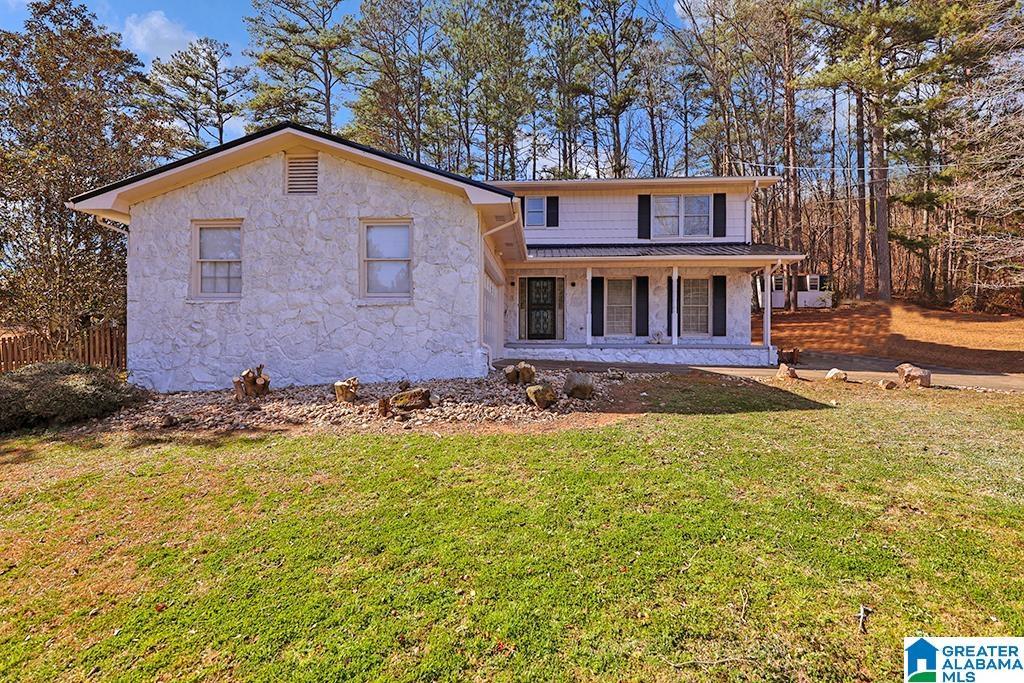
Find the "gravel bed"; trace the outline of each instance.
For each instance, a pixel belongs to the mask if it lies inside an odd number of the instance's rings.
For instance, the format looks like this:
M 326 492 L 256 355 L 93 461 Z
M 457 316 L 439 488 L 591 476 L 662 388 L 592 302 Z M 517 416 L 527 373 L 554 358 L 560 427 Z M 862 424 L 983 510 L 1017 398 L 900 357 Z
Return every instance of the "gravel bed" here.
M 378 416 L 378 400 L 399 392 L 398 381 L 361 385 L 355 405 L 336 402 L 332 385 L 297 386 L 272 389 L 268 396 L 257 400 L 235 401 L 232 390 L 225 390 L 156 394 L 150 401 L 80 428 L 75 431 L 116 430 L 235 430 L 289 426 L 331 427 L 383 431 L 444 424 L 524 424 L 549 422 L 570 414 L 606 410 L 614 404 L 611 388 L 626 382 L 657 378 L 658 374 L 615 372 L 593 373 L 596 394 L 587 401 L 566 397 L 561 390 L 569 370 L 538 370 L 538 381 L 548 381 L 559 395 L 557 403 L 545 410 L 537 409 L 526 397 L 525 387 L 508 384 L 500 370 L 480 379 L 431 380 L 411 384 L 431 390 L 432 407 L 406 412 L 399 411 L 386 418 Z

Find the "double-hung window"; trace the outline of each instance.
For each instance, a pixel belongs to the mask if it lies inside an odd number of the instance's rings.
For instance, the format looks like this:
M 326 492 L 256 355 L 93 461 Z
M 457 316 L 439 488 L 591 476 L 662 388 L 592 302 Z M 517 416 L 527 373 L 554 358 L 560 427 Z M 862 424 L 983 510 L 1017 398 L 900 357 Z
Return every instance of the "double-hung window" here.
M 683 279 L 681 285 L 681 333 L 693 335 L 709 333 L 709 279 Z
M 215 298 L 228 299 L 240 297 L 242 284 L 241 221 L 210 221 L 194 223 L 194 240 L 196 256 L 193 285 L 194 294 L 203 298 Z
M 654 237 L 684 237 L 707 236 L 711 235 L 711 195 L 655 195 L 653 199 L 654 227 Z
M 531 196 L 525 198 L 526 227 L 544 227 L 546 224 L 546 204 L 544 196 Z
M 363 263 L 363 286 L 364 294 L 369 297 L 382 297 L 403 298 L 411 296 L 411 224 L 398 222 L 384 222 L 365 225 Z
M 607 279 L 606 289 L 605 335 L 610 336 L 633 336 L 633 279 Z

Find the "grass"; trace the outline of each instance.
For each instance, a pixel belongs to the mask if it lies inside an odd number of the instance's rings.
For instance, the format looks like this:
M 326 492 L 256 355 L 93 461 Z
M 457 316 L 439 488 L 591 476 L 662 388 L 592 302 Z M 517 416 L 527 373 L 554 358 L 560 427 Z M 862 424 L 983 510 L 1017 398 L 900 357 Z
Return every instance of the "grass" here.
M 887 392 L 869 387 L 801 383 L 789 386 L 676 380 L 647 388 L 649 412 L 595 430 L 506 434 L 403 435 L 251 434 L 232 436 L 106 436 L 70 441 L 55 433 L 0 440 L 0 677 L 23 680 L 465 680 L 895 680 L 902 676 L 902 637 L 914 635 L 1009 635 L 1024 631 L 1024 397 L 934 390 Z M 862 603 L 875 610 L 863 635 L 855 618 Z

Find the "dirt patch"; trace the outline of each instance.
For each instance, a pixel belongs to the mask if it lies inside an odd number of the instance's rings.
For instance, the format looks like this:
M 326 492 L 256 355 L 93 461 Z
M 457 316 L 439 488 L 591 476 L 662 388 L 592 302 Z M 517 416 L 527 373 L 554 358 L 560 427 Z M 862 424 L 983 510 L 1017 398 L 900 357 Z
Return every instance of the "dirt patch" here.
M 958 312 L 925 308 L 905 303 L 864 302 L 832 309 L 804 309 L 796 312 L 772 311 L 772 342 L 782 348 L 796 347 L 813 351 L 862 355 L 889 358 L 921 364 L 987 372 L 1024 373 L 1024 317 Z M 752 322 L 753 342 L 761 343 L 761 315 L 754 315 Z

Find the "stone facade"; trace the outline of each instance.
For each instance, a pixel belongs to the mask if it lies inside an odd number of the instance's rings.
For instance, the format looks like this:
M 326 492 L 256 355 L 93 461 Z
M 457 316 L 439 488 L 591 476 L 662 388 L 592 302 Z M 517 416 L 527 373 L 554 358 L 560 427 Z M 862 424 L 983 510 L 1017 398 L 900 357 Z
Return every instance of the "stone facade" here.
M 374 170 L 328 154 L 321 154 L 319 192 L 316 196 L 284 195 L 284 154 L 280 153 L 133 205 L 128 266 L 128 358 L 133 381 L 161 391 L 229 387 L 233 376 L 246 366 L 264 363 L 274 386 L 330 382 L 357 374 L 363 381 L 483 376 L 488 369 L 480 333 L 481 241 L 477 213 L 464 196 Z M 364 300 L 360 297 L 360 219 L 408 219 L 412 221 L 412 299 L 400 303 Z M 190 292 L 193 220 L 241 219 L 243 291 L 238 301 L 196 300 Z
M 631 346 L 608 344 L 577 347 L 566 347 L 548 344 L 515 344 L 506 348 L 506 355 L 512 359 L 598 362 L 623 364 L 632 363 L 702 366 L 727 366 L 756 367 L 773 366 L 777 364 L 777 351 L 775 347 L 731 345 L 699 346 L 695 345 L 635 345 Z

